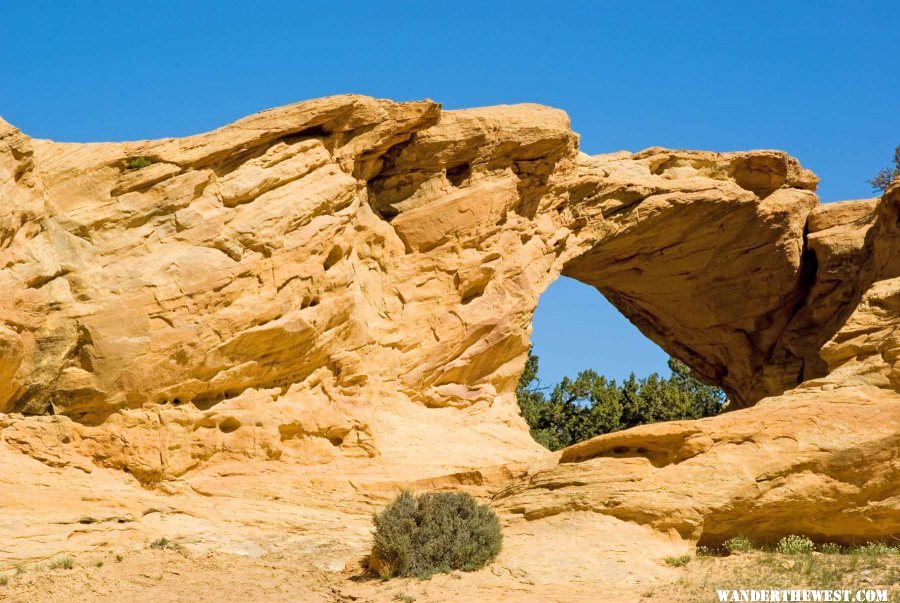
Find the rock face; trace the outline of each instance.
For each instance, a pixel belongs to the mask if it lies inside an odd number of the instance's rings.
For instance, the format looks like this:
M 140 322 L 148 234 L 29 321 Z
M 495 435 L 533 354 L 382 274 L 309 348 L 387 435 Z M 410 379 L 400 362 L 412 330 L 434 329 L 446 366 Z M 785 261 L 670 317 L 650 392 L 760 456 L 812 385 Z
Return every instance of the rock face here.
M 353 482 L 389 483 L 455 476 L 426 485 L 496 485 L 498 508 L 530 521 L 586 510 L 692 540 L 713 541 L 741 531 L 771 538 L 791 530 L 848 540 L 900 532 L 899 325 L 900 319 L 899 186 L 880 199 L 818 205 L 815 176 L 782 151 L 719 153 L 660 149 L 592 156 L 580 153 L 564 112 L 532 104 L 445 112 L 433 101 L 402 103 L 341 95 L 269 110 L 208 133 L 186 138 L 124 143 L 74 144 L 31 139 L 0 120 L 0 376 L 0 450 L 9 458 L 25 455 L 66 476 L 104 472 L 170 493 L 227 463 L 276 463 L 302 476 Z M 532 316 L 541 292 L 562 274 L 596 287 L 651 339 L 728 392 L 736 412 L 698 422 L 657 425 L 611 434 L 550 456 L 532 441 L 518 412 L 513 391 L 527 354 Z

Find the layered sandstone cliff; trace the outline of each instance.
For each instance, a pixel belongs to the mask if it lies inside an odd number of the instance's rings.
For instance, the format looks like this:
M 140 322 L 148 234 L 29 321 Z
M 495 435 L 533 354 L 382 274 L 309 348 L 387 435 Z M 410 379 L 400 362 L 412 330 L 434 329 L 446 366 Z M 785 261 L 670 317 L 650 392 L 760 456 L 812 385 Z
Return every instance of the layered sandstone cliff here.
M 719 153 L 660 149 L 592 156 L 581 153 L 564 112 L 532 104 L 445 112 L 433 101 L 401 103 L 342 95 L 273 109 L 190 138 L 123 143 L 72 144 L 32 139 L 0 120 L 0 387 L 0 459 L 11 470 L 0 477 L 0 510 L 25 514 L 39 492 L 25 484 L 31 471 L 67 500 L 71 525 L 92 506 L 84 501 L 90 483 L 102 483 L 120 502 L 94 501 L 109 517 L 136 516 L 145 507 L 191 508 L 197 495 L 291 501 L 315 510 L 317 530 L 338 495 L 347 513 L 368 514 L 370 501 L 399 484 L 485 486 L 512 521 L 551 521 L 557 515 L 587 512 L 690 541 L 720 539 L 739 532 L 772 537 L 795 530 L 848 541 L 900 532 L 900 372 L 895 367 L 900 345 L 898 186 L 879 199 L 818 205 L 815 176 L 782 151 Z M 651 339 L 729 393 L 735 412 L 703 421 L 649 426 L 597 438 L 552 456 L 533 443 L 518 413 L 513 391 L 527 354 L 532 316 L 541 293 L 562 274 L 596 287 Z M 0 542 L 70 523 L 34 516 L 27 528 L 0 521 Z M 250 506 L 233 511 L 256 529 L 267 522 Z M 297 482 L 276 496 L 268 474 Z M 231 476 L 243 475 L 235 496 Z

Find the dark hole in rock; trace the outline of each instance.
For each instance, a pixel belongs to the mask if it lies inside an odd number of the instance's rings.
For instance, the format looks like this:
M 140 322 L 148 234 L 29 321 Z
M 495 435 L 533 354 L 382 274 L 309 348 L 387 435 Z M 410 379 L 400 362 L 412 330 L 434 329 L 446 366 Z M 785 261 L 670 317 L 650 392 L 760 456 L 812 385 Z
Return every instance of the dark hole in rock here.
M 323 125 L 316 125 L 302 130 L 291 136 L 291 138 L 305 138 L 309 137 L 318 138 L 324 138 L 330 136 L 331 132 Z
M 343 249 L 339 246 L 335 245 L 330 251 L 323 264 L 324 269 L 328 270 L 343 258 Z
M 384 206 L 376 209 L 376 211 L 385 221 L 390 222 L 397 216 L 400 214 L 400 211 L 394 207 L 389 205 Z
M 468 162 L 464 164 L 450 168 L 447 168 L 446 173 L 448 181 L 455 187 L 460 187 L 471 177 L 471 166 Z
M 232 417 L 229 417 L 220 422 L 218 426 L 220 431 L 224 433 L 232 433 L 242 426 L 239 421 Z

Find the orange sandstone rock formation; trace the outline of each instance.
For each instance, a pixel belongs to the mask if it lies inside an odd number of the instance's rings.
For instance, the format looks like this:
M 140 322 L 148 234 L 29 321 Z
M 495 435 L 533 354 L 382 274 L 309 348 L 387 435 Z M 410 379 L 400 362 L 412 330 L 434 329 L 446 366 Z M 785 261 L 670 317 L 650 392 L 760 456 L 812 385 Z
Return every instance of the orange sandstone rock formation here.
M 739 532 L 768 538 L 795 531 L 845 541 L 900 533 L 900 372 L 899 186 L 878 199 L 818 205 L 815 176 L 782 151 L 717 153 L 660 149 L 592 156 L 581 153 L 564 112 L 531 104 L 445 112 L 433 101 L 398 103 L 358 96 L 337 96 L 265 111 L 203 135 L 154 141 L 80 144 L 35 140 L 0 120 L 0 449 L 0 513 L 29 519 L 0 523 L 0 565 L 40 557 L 56 546 L 91 548 L 105 528 L 78 518 L 103 516 L 124 544 L 153 533 L 147 510 L 166 508 L 185 537 L 206 548 L 276 547 L 288 524 L 322 536 L 344 528 L 338 558 L 365 550 L 368 512 L 397 486 L 470 487 L 495 498 L 509 522 L 564 530 L 561 515 L 622 526 L 671 542 L 716 541 Z M 562 274 L 596 287 L 653 341 L 726 390 L 736 411 L 707 420 L 648 426 L 611 434 L 551 455 L 531 441 L 513 393 L 527 354 L 532 316 L 541 292 Z M 48 489 L 62 505 L 50 518 L 32 506 Z

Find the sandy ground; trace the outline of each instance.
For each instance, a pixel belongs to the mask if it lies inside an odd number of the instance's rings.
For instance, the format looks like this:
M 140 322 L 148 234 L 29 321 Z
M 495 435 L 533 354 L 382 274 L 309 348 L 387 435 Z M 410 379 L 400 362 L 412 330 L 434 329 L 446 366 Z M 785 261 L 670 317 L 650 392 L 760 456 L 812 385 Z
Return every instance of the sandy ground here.
M 536 583 L 525 576 L 516 576 L 496 565 L 476 572 L 439 575 L 428 581 L 396 579 L 385 582 L 355 567 L 337 573 L 319 569 L 301 556 L 267 555 L 259 558 L 219 553 L 193 553 L 179 547 L 163 550 L 149 548 L 117 554 L 79 556 L 71 569 L 30 566 L 9 576 L 7 585 L 0 587 L 0 600 L 33 603 L 68 601 L 103 602 L 151 601 L 157 603 L 193 601 L 202 602 L 239 601 L 367 602 L 536 601 L 573 602 L 602 601 L 650 601 L 716 601 L 715 588 L 795 587 L 800 588 L 888 588 L 892 602 L 900 597 L 900 556 L 894 555 L 878 559 L 848 556 L 825 556 L 796 558 L 760 553 L 719 558 L 695 558 L 685 567 L 672 569 L 667 579 L 651 585 L 587 583 L 555 584 Z
M 418 601 L 591 601 L 602 591 L 607 600 L 633 601 L 635 595 L 673 577 L 673 570 L 662 563 L 664 556 L 686 553 L 691 544 L 640 525 L 589 512 L 570 512 L 528 522 L 516 514 L 502 515 L 504 541 L 502 553 L 490 567 L 471 573 L 436 577 L 428 582 L 395 580 L 385 583 L 362 574 L 361 562 L 371 546 L 372 513 L 386 505 L 401 485 L 419 491 L 450 487 L 463 488 L 485 500 L 508 479 L 481 471 L 474 485 L 466 485 L 467 473 L 452 473 L 400 484 L 389 473 L 381 481 L 365 471 L 366 481 L 354 481 L 331 467 L 318 473 L 308 470 L 299 476 L 294 467 L 281 463 L 223 464 L 193 474 L 162 489 L 144 489 L 111 470 L 94 469 L 89 475 L 70 467 L 53 468 L 21 454 L 10 454 L 0 481 L 0 573 L 8 582 L 0 587 L 0 600 L 27 601 L 279 601 L 392 601 L 396 595 L 410 595 Z M 172 550 L 150 549 L 151 542 L 165 536 L 179 547 Z M 50 569 L 53 559 L 72 558 L 73 569 Z
M 85 555 L 74 560 L 74 567 L 69 569 L 27 566 L 22 573 L 9 575 L 8 583 L 0 588 L 0 600 L 16 602 L 45 603 L 64 601 L 109 602 L 151 601 L 158 603 L 194 601 L 201 602 L 239 601 L 268 602 L 296 601 L 311 602 L 367 602 L 398 601 L 405 596 L 421 602 L 482 601 L 596 601 L 598 596 L 610 601 L 633 601 L 635 592 L 621 593 L 611 588 L 586 590 L 579 586 L 532 584 L 528 579 L 518 579 L 502 569 L 487 568 L 478 572 L 436 576 L 429 581 L 396 579 L 385 582 L 357 568 L 331 573 L 317 568 L 307 559 L 282 555 L 269 555 L 258 558 L 218 553 L 193 554 L 184 550 L 162 550 L 147 549 L 119 555 Z

